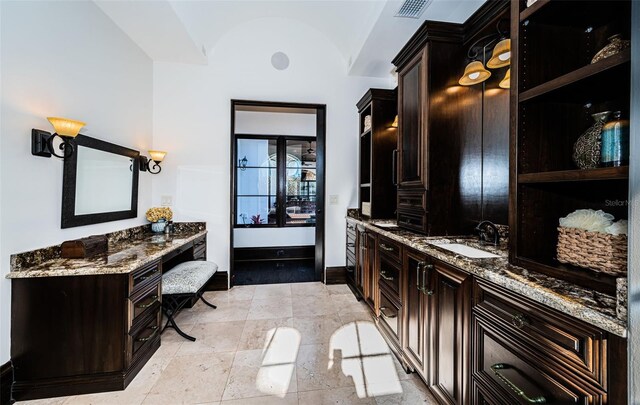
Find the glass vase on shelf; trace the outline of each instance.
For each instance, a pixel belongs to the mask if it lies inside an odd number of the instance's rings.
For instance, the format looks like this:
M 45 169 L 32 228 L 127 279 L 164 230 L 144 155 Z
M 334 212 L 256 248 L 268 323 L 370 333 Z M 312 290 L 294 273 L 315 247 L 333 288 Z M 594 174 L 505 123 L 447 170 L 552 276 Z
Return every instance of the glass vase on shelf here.
M 611 113 L 610 111 L 603 112 L 592 114 L 595 123 L 582 134 L 577 140 L 574 145 L 573 152 L 573 160 L 577 167 L 581 169 L 592 169 L 600 166 L 601 156 L 601 137 L 603 128 Z
M 616 167 L 629 165 L 629 155 L 630 151 L 629 146 L 630 139 L 629 126 L 629 120 L 623 119 L 620 111 L 613 112 L 613 119 L 604 125 L 602 134 L 601 163 L 603 167 Z

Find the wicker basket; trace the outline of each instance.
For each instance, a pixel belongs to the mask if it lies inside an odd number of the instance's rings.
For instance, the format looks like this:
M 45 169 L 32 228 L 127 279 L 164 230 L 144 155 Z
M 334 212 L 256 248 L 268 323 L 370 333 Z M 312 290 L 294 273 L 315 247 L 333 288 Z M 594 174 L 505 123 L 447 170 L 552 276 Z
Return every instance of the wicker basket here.
M 627 271 L 627 235 L 614 235 L 597 232 L 592 232 L 574 228 L 558 227 L 559 235 L 558 234 L 557 257 L 558 261 L 601 272 L 612 275 L 626 275 Z

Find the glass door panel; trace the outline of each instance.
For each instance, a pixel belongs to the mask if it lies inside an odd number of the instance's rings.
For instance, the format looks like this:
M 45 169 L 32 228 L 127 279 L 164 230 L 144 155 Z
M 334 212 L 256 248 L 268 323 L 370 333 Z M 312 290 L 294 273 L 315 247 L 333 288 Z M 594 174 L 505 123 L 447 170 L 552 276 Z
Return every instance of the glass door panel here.
M 315 224 L 316 206 L 316 174 L 315 165 L 316 157 L 315 152 L 316 142 L 304 140 L 286 140 L 287 165 L 285 182 L 286 186 L 285 207 L 285 221 L 287 225 Z

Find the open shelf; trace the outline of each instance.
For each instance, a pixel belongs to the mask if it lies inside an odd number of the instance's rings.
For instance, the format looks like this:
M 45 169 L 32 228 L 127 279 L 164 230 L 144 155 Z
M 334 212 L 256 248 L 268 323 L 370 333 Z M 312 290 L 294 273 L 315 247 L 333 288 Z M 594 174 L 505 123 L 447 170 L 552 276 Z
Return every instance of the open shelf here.
M 370 183 L 364 183 L 360 184 L 361 189 L 362 188 L 365 188 L 370 187 Z
M 596 63 L 587 65 L 551 80 L 543 83 L 519 94 L 519 101 L 526 101 L 557 90 L 586 79 L 593 79 L 594 85 L 600 84 L 604 86 L 612 86 L 611 80 L 615 80 L 615 77 L 622 73 L 620 70 L 629 69 L 629 65 L 631 57 L 631 49 L 626 49 L 618 54 L 605 59 Z M 592 86 L 587 86 L 586 90 L 592 92 L 596 91 Z M 575 89 L 569 89 L 572 93 L 575 93 Z
M 539 0 L 534 3 L 534 4 L 520 12 L 520 21 L 523 21 L 530 17 L 546 6 L 552 1 L 550 0 Z
M 627 165 L 620 167 L 613 167 L 579 170 L 568 170 L 530 173 L 518 174 L 518 183 L 540 183 L 563 182 L 593 181 L 606 180 L 621 180 L 628 179 L 629 173 L 629 169 Z
M 370 134 L 372 129 L 370 128 L 366 130 L 359 135 L 362 137 Z

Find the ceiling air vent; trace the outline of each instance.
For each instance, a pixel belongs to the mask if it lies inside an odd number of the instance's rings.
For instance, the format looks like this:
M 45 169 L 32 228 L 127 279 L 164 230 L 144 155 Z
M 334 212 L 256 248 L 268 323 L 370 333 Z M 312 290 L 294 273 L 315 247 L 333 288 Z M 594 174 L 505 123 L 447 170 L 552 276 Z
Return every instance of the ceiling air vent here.
M 394 17 L 411 18 L 418 19 L 421 15 L 431 2 L 433 0 L 405 0 L 400 8 Z

